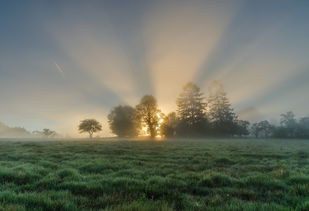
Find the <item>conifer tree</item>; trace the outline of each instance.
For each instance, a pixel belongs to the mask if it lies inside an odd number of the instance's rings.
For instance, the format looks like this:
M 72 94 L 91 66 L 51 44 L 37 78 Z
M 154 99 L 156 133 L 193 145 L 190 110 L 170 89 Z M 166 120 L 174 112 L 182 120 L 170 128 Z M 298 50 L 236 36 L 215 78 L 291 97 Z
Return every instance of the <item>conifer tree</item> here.
M 177 112 L 179 119 L 179 132 L 184 134 L 182 135 L 187 135 L 200 134 L 205 133 L 207 123 L 207 119 L 205 113 L 206 104 L 204 101 L 203 93 L 201 93 L 200 88 L 194 83 L 190 82 L 183 87 L 183 91 L 180 95 L 176 102 L 178 107 Z
M 235 133 L 237 125 L 237 117 L 233 110 L 225 92 L 223 86 L 220 82 L 216 81 L 213 81 L 209 89 L 209 96 L 207 102 L 208 103 L 207 108 L 207 113 L 211 122 L 211 124 L 212 130 L 214 134 L 219 135 L 227 136 L 232 135 Z

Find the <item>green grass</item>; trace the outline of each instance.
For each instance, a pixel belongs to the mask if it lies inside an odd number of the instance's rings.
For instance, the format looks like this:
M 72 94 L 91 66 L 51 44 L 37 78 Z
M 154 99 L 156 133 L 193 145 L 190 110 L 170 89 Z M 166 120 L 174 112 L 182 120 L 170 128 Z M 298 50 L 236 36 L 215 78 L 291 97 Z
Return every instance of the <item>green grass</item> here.
M 173 210 L 309 210 L 309 140 L 266 140 L 244 139 L 209 139 L 205 140 L 138 141 L 118 141 L 114 140 L 80 141 L 26 141 L 18 140 L 8 141 L 4 140 L 0 141 L 0 210 L 125 210 L 129 211 L 144 210 L 162 211 Z

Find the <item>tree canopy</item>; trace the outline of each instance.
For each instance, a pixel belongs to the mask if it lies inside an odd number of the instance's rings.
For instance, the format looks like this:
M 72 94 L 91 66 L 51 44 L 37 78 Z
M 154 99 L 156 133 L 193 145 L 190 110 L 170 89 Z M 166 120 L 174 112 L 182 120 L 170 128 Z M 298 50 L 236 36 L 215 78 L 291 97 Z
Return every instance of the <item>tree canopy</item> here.
M 176 136 L 176 132 L 179 122 L 178 118 L 177 117 L 175 112 L 170 112 L 166 117 L 165 115 L 164 120 L 161 127 L 161 134 L 165 137 L 174 137 Z
M 185 85 L 182 92 L 178 98 L 176 102 L 177 106 L 177 112 L 179 119 L 179 124 L 181 128 L 179 131 L 180 133 L 184 133 L 188 135 L 199 134 L 203 134 L 206 128 L 207 119 L 205 113 L 206 107 L 205 98 L 203 97 L 203 93 L 201 93 L 200 88 L 194 83 L 190 82 Z
M 159 129 L 159 125 L 160 115 L 161 111 L 158 108 L 157 102 L 155 98 L 151 95 L 145 95 L 141 100 L 139 104 L 136 106 L 136 110 L 139 118 L 143 127 L 145 127 L 147 131 L 153 139 L 158 133 Z
M 251 128 L 252 133 L 256 138 L 261 137 L 262 137 L 266 138 L 271 136 L 273 132 L 273 126 L 266 120 L 265 120 L 253 124 Z
M 140 124 L 136 110 L 133 107 L 129 106 L 118 106 L 114 108 L 113 108 L 109 115 L 108 116 L 108 120 L 110 127 L 111 131 L 119 137 L 133 137 L 137 136 L 140 128 Z
M 108 117 L 110 128 L 113 133 L 120 137 L 134 137 L 142 134 L 143 131 L 153 138 L 157 136 L 172 137 L 211 136 L 223 136 L 227 137 L 240 136 L 251 136 L 267 138 L 269 137 L 292 138 L 309 138 L 309 117 L 305 117 L 297 120 L 293 112 L 288 112 L 281 115 L 280 125 L 276 125 L 272 124 L 266 120 L 254 123 L 249 131 L 250 126 L 250 122 L 239 119 L 233 109 L 222 84 L 217 81 L 213 81 L 210 85 L 208 91 L 208 97 L 206 98 L 197 85 L 191 82 L 185 84 L 179 96 L 176 100 L 177 110 L 166 115 L 163 114 L 158 107 L 157 101 L 153 95 L 146 95 L 142 97 L 138 105 L 134 108 L 130 106 L 118 106 L 112 109 Z M 91 138 L 94 132 L 101 129 L 100 126 L 95 127 L 96 123 L 91 124 L 88 122 L 79 129 L 83 132 L 88 132 Z
M 80 133 L 84 133 L 86 132 L 88 133 L 90 138 L 92 138 L 94 133 L 98 132 L 102 130 L 102 126 L 97 120 L 93 119 L 85 119 L 84 121 L 83 119 L 79 125 L 79 131 Z
M 212 130 L 216 135 L 233 135 L 236 133 L 237 125 L 237 117 L 233 110 L 225 92 L 223 86 L 220 82 L 216 81 L 213 81 L 210 86 L 209 89 L 209 96 L 207 100 L 208 105 L 207 106 L 207 110 L 208 116 L 211 122 Z

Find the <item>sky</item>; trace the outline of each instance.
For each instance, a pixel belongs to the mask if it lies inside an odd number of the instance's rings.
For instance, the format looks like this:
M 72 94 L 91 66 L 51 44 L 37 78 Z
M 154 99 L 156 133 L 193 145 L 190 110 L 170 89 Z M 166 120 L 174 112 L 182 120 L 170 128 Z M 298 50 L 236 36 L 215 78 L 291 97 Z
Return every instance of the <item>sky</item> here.
M 31 131 L 50 128 L 68 136 L 78 136 L 77 126 L 83 118 L 95 118 L 102 122 L 104 128 L 102 135 L 110 134 L 107 123 L 107 115 L 112 107 L 127 104 L 135 106 L 143 95 L 152 93 L 157 99 L 161 110 L 166 113 L 176 109 L 175 101 L 185 83 L 192 81 L 198 84 L 206 97 L 210 81 L 218 80 L 223 84 L 234 109 L 241 118 L 252 120 L 267 119 L 275 122 L 280 114 L 291 110 L 299 117 L 309 115 L 309 98 L 308 94 L 309 86 L 309 0 L 222 0 L 218 1 L 178 0 L 109 0 L 67 1 L 55 0 L 51 1 L 39 0 L 18 1 L 4 0 L 0 2 L 0 121 L 10 126 L 19 126 Z

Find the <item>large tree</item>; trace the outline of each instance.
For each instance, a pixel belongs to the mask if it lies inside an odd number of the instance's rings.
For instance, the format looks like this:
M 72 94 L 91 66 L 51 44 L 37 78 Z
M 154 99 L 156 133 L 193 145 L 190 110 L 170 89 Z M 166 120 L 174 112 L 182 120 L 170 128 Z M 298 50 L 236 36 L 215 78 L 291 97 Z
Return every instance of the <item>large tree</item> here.
M 136 110 L 139 118 L 142 124 L 142 126 L 146 127 L 148 134 L 153 138 L 157 136 L 159 129 L 160 124 L 159 123 L 160 119 L 160 115 L 161 113 L 158 107 L 156 99 L 153 96 L 149 95 L 145 95 L 141 100 L 139 104 L 136 106 Z
M 241 136 L 246 136 L 250 134 L 249 129 L 250 123 L 249 121 L 241 120 L 237 120 L 236 123 L 236 135 Z
M 274 130 L 274 126 L 270 124 L 267 120 L 265 120 L 253 124 L 251 128 L 251 131 L 253 135 L 257 138 L 259 137 L 263 137 L 267 138 L 273 135 Z
M 93 119 L 85 119 L 84 121 L 83 119 L 79 125 L 79 132 L 82 133 L 86 132 L 88 133 L 90 138 L 92 138 L 93 134 L 93 133 L 98 132 L 102 130 L 102 126 L 97 120 Z
M 200 88 L 195 84 L 189 81 L 183 88 L 183 90 L 176 102 L 178 108 L 177 112 L 179 119 L 179 131 L 181 135 L 187 135 L 200 134 L 204 133 L 206 128 L 207 120 L 205 113 L 206 104 L 204 101 L 203 93 L 201 93 Z
M 233 135 L 236 133 L 237 129 L 237 117 L 232 108 L 222 84 L 221 83 L 217 81 L 213 81 L 210 86 L 209 89 L 209 95 L 207 103 L 207 113 L 210 119 L 213 131 L 215 135 L 219 135 L 228 136 Z
M 290 111 L 284 114 L 281 114 L 280 126 L 281 127 L 277 128 L 277 132 L 276 136 L 281 137 L 286 137 L 293 138 L 297 136 L 298 124 L 294 114 L 292 111 Z
M 176 136 L 176 130 L 179 122 L 175 112 L 171 112 L 173 113 L 169 113 L 166 117 L 165 115 L 164 120 L 161 126 L 161 134 L 166 137 L 172 137 Z
M 298 136 L 301 138 L 309 138 L 309 117 L 304 117 L 299 120 L 299 125 Z
M 108 120 L 110 127 L 110 128 L 114 134 L 115 134 L 119 137 L 133 137 L 137 136 L 139 131 L 140 125 L 136 110 L 133 107 L 129 106 L 118 106 L 114 108 L 113 108 L 109 115 L 108 116 Z

